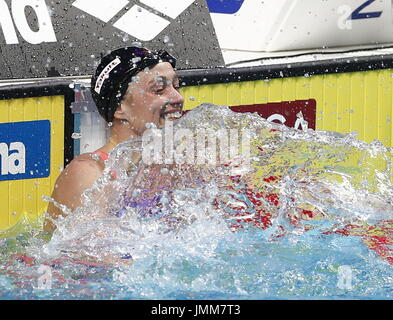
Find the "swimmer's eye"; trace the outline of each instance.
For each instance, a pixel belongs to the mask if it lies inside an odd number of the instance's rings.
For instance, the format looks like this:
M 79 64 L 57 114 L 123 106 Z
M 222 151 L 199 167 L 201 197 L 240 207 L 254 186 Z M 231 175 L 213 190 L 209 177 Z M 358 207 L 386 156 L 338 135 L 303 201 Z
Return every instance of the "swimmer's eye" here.
M 165 90 L 166 89 L 166 85 L 165 85 L 161 83 L 156 85 L 152 88 L 152 89 L 154 93 L 158 94 L 162 94 Z
M 155 93 L 160 94 L 162 94 L 165 90 L 168 87 L 166 86 L 158 88 L 155 89 Z M 173 88 L 177 91 L 179 91 L 180 87 L 179 85 L 175 85 L 174 83 Z
M 165 86 L 164 88 L 160 88 L 155 90 L 155 93 L 160 94 L 164 92 L 165 90 Z
M 173 81 L 162 79 L 160 78 L 155 80 L 157 81 L 153 89 L 154 93 L 158 94 L 162 94 L 167 88 L 171 86 L 177 91 L 179 91 L 180 87 L 178 80 L 176 79 Z
M 172 83 L 173 88 L 178 91 L 180 88 L 180 84 L 178 79 L 175 79 Z

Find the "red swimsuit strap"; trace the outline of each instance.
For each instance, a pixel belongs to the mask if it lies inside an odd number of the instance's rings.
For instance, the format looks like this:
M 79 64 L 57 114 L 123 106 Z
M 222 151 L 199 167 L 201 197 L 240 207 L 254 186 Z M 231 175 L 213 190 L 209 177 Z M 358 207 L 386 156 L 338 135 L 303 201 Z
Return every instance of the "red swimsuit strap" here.
M 109 156 L 110 155 L 106 152 L 102 151 L 96 151 L 91 153 L 96 154 L 98 154 L 101 161 L 102 160 L 108 160 Z
M 92 152 L 92 154 L 97 154 L 99 155 L 99 159 L 105 161 L 109 159 L 109 154 L 107 152 L 101 151 L 94 151 L 96 152 Z M 111 171 L 111 175 L 112 179 L 116 179 L 117 175 L 115 171 Z

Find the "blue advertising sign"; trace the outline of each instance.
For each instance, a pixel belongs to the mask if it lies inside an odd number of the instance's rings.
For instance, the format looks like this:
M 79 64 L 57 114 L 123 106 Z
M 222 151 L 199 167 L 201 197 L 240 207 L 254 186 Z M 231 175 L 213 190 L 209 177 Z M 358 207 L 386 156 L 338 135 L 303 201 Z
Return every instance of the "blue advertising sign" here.
M 212 13 L 233 14 L 239 11 L 244 1 L 245 0 L 224 0 L 226 1 L 220 0 L 207 0 L 208 7 L 210 12 Z
M 17 122 L 11 123 L 0 123 L 0 181 L 29 179 L 44 178 L 50 175 L 50 120 L 42 120 L 40 121 Z

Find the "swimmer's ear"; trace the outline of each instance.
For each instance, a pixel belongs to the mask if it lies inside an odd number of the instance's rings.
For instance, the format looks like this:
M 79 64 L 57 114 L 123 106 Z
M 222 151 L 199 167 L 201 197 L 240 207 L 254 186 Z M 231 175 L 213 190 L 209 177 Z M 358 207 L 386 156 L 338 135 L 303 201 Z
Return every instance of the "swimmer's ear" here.
M 124 104 L 122 102 L 117 109 L 114 114 L 114 118 L 120 120 L 126 120 L 126 113 L 124 112 L 125 108 Z

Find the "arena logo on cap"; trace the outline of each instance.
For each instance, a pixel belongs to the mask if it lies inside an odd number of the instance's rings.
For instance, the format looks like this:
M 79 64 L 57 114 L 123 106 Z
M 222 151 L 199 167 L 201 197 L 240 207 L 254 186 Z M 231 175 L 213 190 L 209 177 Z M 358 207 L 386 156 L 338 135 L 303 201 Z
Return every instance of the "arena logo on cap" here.
M 195 0 L 173 0 L 169 1 L 155 0 L 140 0 L 141 5 L 134 5 L 122 16 L 113 24 L 114 27 L 126 33 L 143 41 L 151 41 L 169 25 L 171 24 L 171 19 L 175 19 L 189 7 Z M 104 0 L 77 0 L 71 5 L 107 23 L 129 4 L 129 0 L 114 0 L 110 1 Z M 163 18 L 153 12 L 158 12 L 169 18 Z M 144 27 L 140 28 L 142 24 Z
M 106 66 L 100 74 L 98 78 L 96 83 L 95 90 L 98 94 L 100 94 L 102 87 L 106 79 L 109 78 L 109 75 L 113 69 L 121 63 L 121 59 L 117 58 L 116 59 Z

